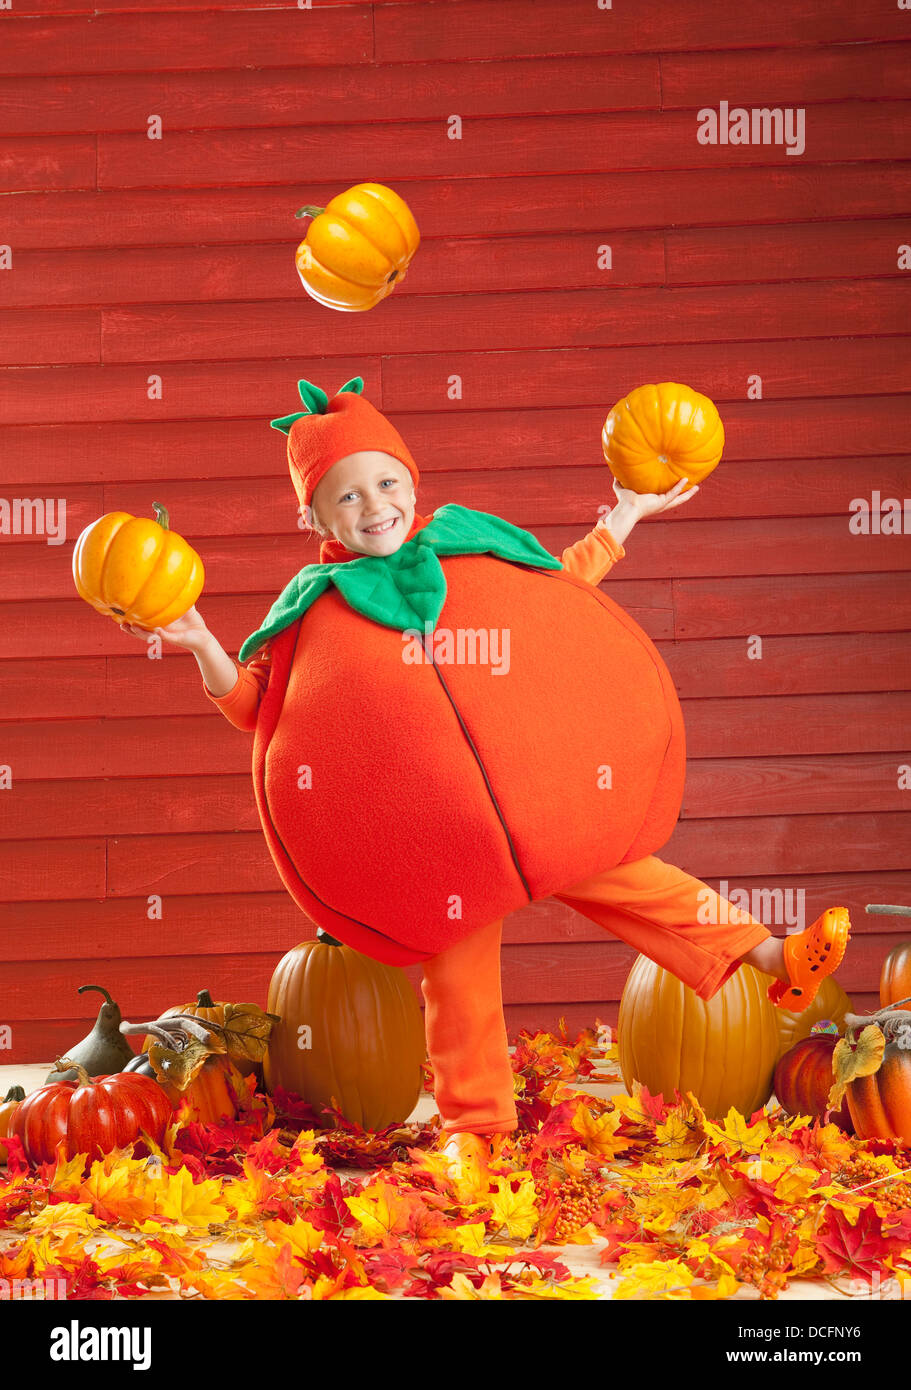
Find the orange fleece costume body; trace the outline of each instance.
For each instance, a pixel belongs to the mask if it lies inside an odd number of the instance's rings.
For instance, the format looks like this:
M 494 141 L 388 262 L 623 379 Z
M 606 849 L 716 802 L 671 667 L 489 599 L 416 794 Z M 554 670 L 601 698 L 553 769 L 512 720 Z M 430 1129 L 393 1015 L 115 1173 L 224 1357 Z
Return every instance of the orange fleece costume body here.
M 313 885 L 303 885 L 281 835 L 293 834 L 294 809 L 285 809 L 279 834 L 264 790 L 277 727 L 290 745 L 277 761 L 288 784 L 307 744 L 292 740 L 285 700 L 295 661 L 325 663 L 327 651 L 314 616 L 328 624 L 350 613 L 340 595 L 330 590 L 240 671 L 235 687 L 222 697 L 206 694 L 236 728 L 258 733 L 253 756 L 257 799 L 270 851 L 289 892 L 320 925 L 359 950 L 397 965 L 422 960 L 427 1045 L 435 1076 L 437 1103 L 447 1131 L 508 1132 L 517 1124 L 500 983 L 501 917 L 523 903 L 554 895 L 674 973 L 703 998 L 710 998 L 739 966 L 741 956 L 771 935 L 756 919 L 720 899 L 707 885 L 655 857 L 653 851 L 668 839 L 679 813 L 685 762 L 683 724 L 672 682 L 656 649 L 637 625 L 595 587 L 625 551 L 604 527 L 597 527 L 561 555 L 562 571 L 530 570 L 489 556 L 457 555 L 442 562 L 449 592 L 439 625 L 453 620 L 496 627 L 497 604 L 485 613 L 481 595 L 497 570 L 509 598 L 530 584 L 528 603 L 547 619 L 547 586 L 572 586 L 570 620 L 582 595 L 608 609 L 609 634 L 619 641 L 623 682 L 607 681 L 601 690 L 610 705 L 607 722 L 624 733 L 602 757 L 613 773 L 613 786 L 595 783 L 593 759 L 586 806 L 550 807 L 549 830 L 567 824 L 556 845 L 539 845 L 534 834 L 547 836 L 548 824 L 522 824 L 519 802 L 503 809 L 494 801 L 502 843 L 488 842 L 467 867 L 466 887 L 476 886 L 480 916 L 448 918 L 444 906 L 419 898 L 406 921 L 400 905 L 367 925 L 330 912 L 322 898 L 313 912 Z M 341 819 L 334 848 L 323 833 L 318 845 L 337 884 L 347 871 L 357 881 L 360 852 L 386 855 L 390 825 L 378 823 L 374 843 Z M 589 646 L 580 645 L 586 629 L 580 619 L 573 659 L 592 687 L 608 672 Z M 358 614 L 350 614 L 353 626 L 367 641 L 362 656 L 376 677 L 378 652 L 370 649 L 367 628 L 385 631 Z M 260 718 L 279 657 L 279 700 L 264 734 Z M 443 864 L 445 893 L 463 887 L 458 855 Z M 396 887 L 381 863 L 371 889 L 378 905 Z M 552 879 L 562 858 L 578 867 L 579 880 Z M 373 757 L 391 742 L 397 706 L 383 735 L 371 743 Z M 437 765 L 446 798 L 465 790 L 446 783 L 447 764 Z M 329 541 L 320 556 L 346 560 L 350 554 Z M 386 861 L 390 875 L 402 874 L 398 844 Z M 585 838 L 584 815 L 601 817 L 593 837 Z M 333 736 L 325 725 L 315 731 L 313 749 Z M 418 884 L 428 861 L 414 861 L 408 869 Z M 417 515 L 405 544 L 429 522 Z M 496 786 L 508 803 L 508 779 L 502 772 Z M 388 630 L 378 641 L 398 641 L 401 659 L 401 634 Z M 493 696 L 497 675 L 482 673 Z M 356 787 L 368 768 L 352 768 Z M 570 724 L 578 712 L 570 705 L 564 715 Z M 311 822 L 300 843 L 318 832 Z M 581 776 L 578 764 L 572 771 L 576 791 Z M 351 756 L 352 745 L 343 741 L 342 756 Z M 408 829 L 421 842 L 419 822 Z M 466 743 L 472 732 L 460 718 Z M 548 628 L 548 640 L 565 635 Z

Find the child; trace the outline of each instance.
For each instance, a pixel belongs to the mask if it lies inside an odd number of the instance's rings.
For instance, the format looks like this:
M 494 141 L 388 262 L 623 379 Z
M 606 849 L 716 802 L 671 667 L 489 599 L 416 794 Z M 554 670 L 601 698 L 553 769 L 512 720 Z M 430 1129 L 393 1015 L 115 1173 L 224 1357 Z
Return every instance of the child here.
M 798 1012 L 809 1006 L 823 978 L 835 970 L 843 958 L 851 926 L 845 908 L 829 908 L 807 930 L 781 939 L 697 879 L 650 853 L 598 873 L 552 894 L 672 972 L 704 999 L 709 999 L 744 961 L 777 978 L 768 995 L 778 1006 Z M 271 423 L 289 435 L 289 466 L 301 507 L 323 539 L 318 566 L 307 566 L 285 592 L 299 596 L 299 581 L 366 557 L 392 557 L 432 521 L 415 513 L 418 470 L 404 442 L 386 419 L 365 401 L 342 396 L 363 386 L 359 377 L 330 400 L 308 382 L 298 384 L 307 409 Z M 435 1079 L 435 1099 L 443 1122 L 445 1147 L 452 1153 L 480 1153 L 489 1136 L 514 1130 L 518 1123 L 500 988 L 501 918 L 471 932 L 422 961 L 426 1038 Z M 239 669 L 210 632 L 195 607 L 177 621 L 157 631 L 162 638 L 195 653 L 208 697 L 237 728 L 254 731 L 272 672 L 268 621 L 241 649 L 256 655 Z M 561 553 L 564 571 L 594 587 L 625 553 L 623 545 L 638 520 L 679 506 L 698 491 L 682 479 L 664 495 L 638 494 L 613 483 L 617 504 L 590 533 Z M 286 628 L 298 609 L 279 616 Z M 345 825 L 339 823 L 338 839 L 344 843 Z

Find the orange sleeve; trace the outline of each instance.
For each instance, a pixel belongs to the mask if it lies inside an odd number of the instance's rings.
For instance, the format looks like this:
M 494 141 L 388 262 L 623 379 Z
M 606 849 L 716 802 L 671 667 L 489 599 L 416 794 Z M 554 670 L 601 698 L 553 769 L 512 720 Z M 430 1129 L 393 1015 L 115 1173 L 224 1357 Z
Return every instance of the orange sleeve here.
M 561 557 L 561 563 L 567 572 L 594 585 L 599 583 L 618 560 L 625 556 L 624 546 L 615 539 L 606 526 L 599 524 L 584 537 L 565 550 Z
M 271 655 L 267 647 L 265 653 L 243 666 L 238 667 L 238 680 L 227 694 L 216 698 L 203 681 L 204 692 L 234 726 L 244 731 L 255 731 L 260 701 L 268 685 L 271 669 Z

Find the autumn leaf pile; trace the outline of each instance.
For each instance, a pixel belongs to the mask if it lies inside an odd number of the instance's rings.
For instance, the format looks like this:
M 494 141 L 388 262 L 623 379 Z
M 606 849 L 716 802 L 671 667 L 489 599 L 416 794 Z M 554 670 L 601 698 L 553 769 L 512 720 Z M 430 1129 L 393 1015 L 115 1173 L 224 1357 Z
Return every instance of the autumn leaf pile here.
M 316 1117 L 300 1099 L 279 1090 L 266 1105 L 220 1126 L 198 1125 L 179 1110 L 161 1148 L 138 1160 L 129 1147 L 86 1166 L 80 1157 L 30 1168 L 17 1138 L 8 1140 L 9 1167 L 0 1171 L 0 1279 L 63 1280 L 69 1298 L 332 1299 L 728 1299 L 743 1289 L 753 1298 L 773 1299 L 794 1280 L 825 1281 L 844 1294 L 881 1289 L 883 1297 L 901 1297 L 911 1276 L 911 1152 L 887 1141 L 857 1141 L 833 1126 L 775 1111 L 744 1117 L 732 1109 L 721 1124 L 708 1118 L 692 1093 L 666 1101 L 637 1086 L 634 1095 L 602 1098 L 568 1086 L 620 1078 L 594 1068 L 617 1054 L 599 1047 L 600 1024 L 570 1041 L 561 1022 L 558 1034 L 520 1032 L 513 1062 L 519 1129 L 498 1139 L 489 1172 L 434 1151 L 440 1123 L 399 1125 L 375 1135 L 358 1130 L 333 1109 Z M 601 1277 L 572 1275 L 560 1253 L 566 1246 L 588 1246 Z

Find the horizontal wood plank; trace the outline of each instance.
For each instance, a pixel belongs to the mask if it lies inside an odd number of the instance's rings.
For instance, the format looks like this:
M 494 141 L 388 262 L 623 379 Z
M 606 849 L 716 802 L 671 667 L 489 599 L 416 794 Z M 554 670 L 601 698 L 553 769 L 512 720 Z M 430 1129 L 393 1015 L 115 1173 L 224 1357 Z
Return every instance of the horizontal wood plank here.
M 764 167 L 704 169 L 696 180 L 690 170 L 662 170 L 567 172 L 556 168 L 546 178 L 441 176 L 409 182 L 406 196 L 421 229 L 422 241 L 463 236 L 582 234 L 681 228 L 814 221 L 822 230 L 828 220 L 905 217 L 911 186 L 911 168 L 905 160 L 852 163 L 849 177 L 835 177 L 828 165 L 777 168 L 772 181 Z M 293 214 L 304 202 L 323 207 L 338 190 L 338 182 L 302 176 L 295 189 L 262 187 L 31 192 L 18 195 L 4 211 L 4 238 L 20 249 L 189 246 L 269 242 L 286 248 L 301 239 L 301 222 Z
M 612 263 L 608 276 L 599 266 L 599 248 L 605 244 L 605 232 L 422 240 L 419 277 L 410 273 L 396 290 L 397 302 L 414 296 L 528 290 L 596 289 L 671 284 L 675 286 L 805 280 L 822 281 L 901 277 L 896 264 L 896 247 L 903 243 L 904 223 L 896 218 L 869 222 L 800 223 L 670 232 L 610 232 Z M 292 262 L 296 241 L 290 230 L 287 244 L 258 243 L 204 248 L 164 247 L 40 251 L 16 250 L 15 275 L 0 279 L 0 303 L 15 307 L 85 306 L 286 300 L 300 291 Z
M 768 342 L 563 350 L 400 355 L 383 359 L 382 380 L 389 379 L 389 397 L 379 400 L 380 363 L 376 355 L 174 364 L 151 362 L 97 366 L 0 368 L 0 426 L 100 422 L 160 422 L 255 419 L 266 458 L 275 459 L 275 444 L 265 432 L 275 412 L 295 405 L 297 377 L 342 384 L 346 372 L 364 377 L 366 397 L 383 409 L 415 452 L 425 438 L 442 466 L 464 468 L 472 435 L 490 448 L 490 430 L 503 420 L 503 438 L 495 441 L 502 467 L 521 457 L 543 466 L 553 460 L 536 442 L 550 412 L 515 411 L 528 398 L 528 386 L 511 387 L 509 373 L 514 359 L 557 408 L 564 406 L 567 387 L 573 401 L 588 400 L 586 455 L 589 462 L 601 461 L 600 430 L 612 404 L 645 381 L 681 380 L 713 398 L 725 421 L 727 456 L 810 458 L 903 453 L 909 397 L 904 394 L 903 359 L 891 340 L 872 337 Z M 747 383 L 754 374 L 762 380 L 764 400 L 745 403 Z M 570 384 L 574 358 L 589 358 L 581 383 Z M 448 380 L 454 372 L 461 380 L 461 399 L 448 400 Z M 160 398 L 149 398 L 150 378 L 161 378 Z M 464 420 L 465 440 L 451 428 L 454 413 Z M 856 395 L 860 383 L 870 395 Z
M 16 76 L 31 73 L 45 76 L 99 72 L 183 71 L 210 68 L 283 67 L 297 63 L 313 66 L 369 63 L 373 54 L 371 6 L 365 4 L 346 6 L 343 24 L 338 23 L 331 7 L 259 9 L 253 24 L 246 10 L 216 9 L 180 14 L 161 13 L 157 11 L 79 15 L 4 16 L 4 47 L 0 53 L 0 73 Z
M 448 110 L 435 120 L 366 126 L 341 123 L 333 127 L 333 140 L 325 141 L 320 125 L 237 131 L 173 132 L 161 139 L 149 139 L 146 134 L 98 134 L 98 188 L 215 187 L 257 184 L 297 185 L 301 151 L 307 149 L 308 179 L 353 182 L 362 177 L 365 164 L 374 170 L 375 181 L 397 184 L 407 201 L 407 182 L 446 173 L 450 178 L 547 174 L 556 167 L 584 171 L 687 168 L 695 171 L 750 166 L 779 167 L 791 162 L 785 143 L 739 144 L 698 142 L 696 112 L 631 113 L 472 118 L 462 139 L 447 139 Z M 907 159 L 909 143 L 903 102 L 869 103 L 861 123 L 854 103 L 829 103 L 824 122 L 813 125 L 805 162 L 864 161 L 875 148 L 878 159 Z
M 485 63 L 387 64 L 371 67 L 369 81 L 352 80 L 352 65 L 320 66 L 312 73 L 303 65 L 264 69 L 133 72 L 50 80 L 41 76 L 0 78 L 0 98 L 9 134 L 146 131 L 149 113 L 161 113 L 165 131 L 285 126 L 323 121 L 330 106 L 333 122 L 371 123 L 446 118 L 454 109 L 465 117 L 561 112 L 658 108 L 660 104 L 659 60 L 655 54 L 616 57 L 554 57 Z M 880 86 L 870 92 L 878 97 L 905 95 L 905 85 L 889 45 L 875 45 L 876 52 L 865 55 L 864 71 L 880 76 Z M 838 68 L 829 56 L 827 98 L 838 92 Z M 856 89 L 858 78 L 845 69 L 842 81 Z
M 911 288 L 902 282 L 869 279 L 863 283 L 828 281 L 800 284 L 715 286 L 710 294 L 702 287 L 611 288 L 606 280 L 598 290 L 543 290 L 537 294 L 461 294 L 440 299 L 426 294 L 384 302 L 366 324 L 360 315 L 337 315 L 331 337 L 333 350 L 346 353 L 462 353 L 488 350 L 493 322 L 500 351 L 573 347 L 620 348 L 661 341 L 667 345 L 736 343 L 735 358 L 748 351 L 773 392 L 776 375 L 769 353 L 783 353 L 779 340 L 786 340 L 785 363 L 803 349 L 803 339 L 825 338 L 829 347 L 837 347 L 837 337 L 877 335 L 873 347 L 887 373 L 897 354 L 888 336 L 903 333 L 911 317 Z M 214 303 L 145 307 L 119 306 L 101 309 L 103 357 L 106 363 L 145 363 L 292 356 L 315 306 L 302 291 L 278 303 Z M 459 365 L 450 360 L 450 372 L 440 378 L 439 394 L 444 396 L 449 374 Z M 762 344 L 753 344 L 757 322 L 763 323 Z
M 582 0 L 537 0 L 533 7 L 520 0 L 498 0 L 494 5 L 481 0 L 456 0 L 449 4 L 424 7 L 381 5 L 375 12 L 376 62 L 485 59 L 526 54 L 659 52 L 775 47 L 784 50 L 828 44 L 908 38 L 903 13 L 885 8 L 870 11 L 858 8 L 851 0 L 830 0 L 822 23 L 818 4 L 805 0 L 789 6 L 784 0 L 768 0 L 759 8 L 729 5 L 725 0 L 702 0 L 698 6 L 682 6 L 669 0 L 644 7 L 616 7 L 606 12 Z

